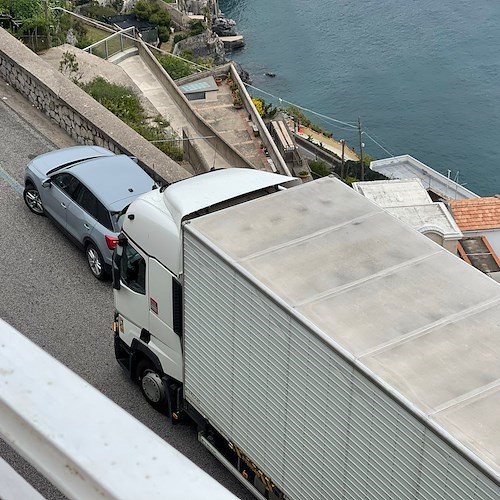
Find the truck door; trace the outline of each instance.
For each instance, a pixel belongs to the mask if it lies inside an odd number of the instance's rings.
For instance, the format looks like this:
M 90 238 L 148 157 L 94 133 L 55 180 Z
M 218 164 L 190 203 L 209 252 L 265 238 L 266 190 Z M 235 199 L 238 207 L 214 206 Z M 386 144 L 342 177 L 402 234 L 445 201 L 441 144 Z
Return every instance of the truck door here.
M 162 361 L 164 372 L 178 380 L 182 380 L 182 351 L 181 347 L 182 319 L 181 286 L 169 271 L 155 259 L 150 258 L 148 271 L 149 277 L 148 281 L 149 299 L 149 315 L 150 333 L 164 356 Z
M 115 305 L 117 310 L 124 319 L 125 334 L 140 337 L 143 330 L 149 331 L 149 306 L 147 292 L 147 256 L 145 255 L 129 241 L 126 241 L 121 248 L 120 271 L 120 290 L 115 292 Z

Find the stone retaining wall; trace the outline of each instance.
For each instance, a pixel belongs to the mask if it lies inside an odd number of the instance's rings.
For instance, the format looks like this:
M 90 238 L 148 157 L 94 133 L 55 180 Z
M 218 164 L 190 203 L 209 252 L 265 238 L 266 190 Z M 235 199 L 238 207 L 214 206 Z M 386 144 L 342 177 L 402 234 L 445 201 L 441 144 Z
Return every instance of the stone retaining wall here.
M 36 108 L 40 109 L 80 144 L 95 144 L 106 148 L 114 152 L 136 157 L 140 165 L 157 180 L 161 182 L 173 182 L 190 176 L 191 174 L 151 144 L 64 76 L 53 69 L 44 61 L 6 31 L 0 28 L 0 77 L 30 101 Z

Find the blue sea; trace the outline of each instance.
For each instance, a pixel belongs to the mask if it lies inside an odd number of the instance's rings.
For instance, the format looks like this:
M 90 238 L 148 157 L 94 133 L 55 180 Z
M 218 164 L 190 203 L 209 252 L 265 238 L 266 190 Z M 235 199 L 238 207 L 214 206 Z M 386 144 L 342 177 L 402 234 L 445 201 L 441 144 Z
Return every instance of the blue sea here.
M 498 149 L 500 138 L 500 0 L 362 0 L 219 0 L 220 8 L 226 16 L 235 20 L 239 31 L 245 37 L 246 47 L 231 56 L 250 73 L 253 80 L 252 95 L 263 97 L 267 103 L 284 106 L 293 103 L 306 109 L 311 120 L 359 150 L 356 122 L 361 118 L 364 148 L 373 158 L 385 158 L 392 155 L 409 154 L 444 174 L 450 176 L 482 196 L 500 194 L 500 156 Z M 274 78 L 264 73 L 275 73 Z

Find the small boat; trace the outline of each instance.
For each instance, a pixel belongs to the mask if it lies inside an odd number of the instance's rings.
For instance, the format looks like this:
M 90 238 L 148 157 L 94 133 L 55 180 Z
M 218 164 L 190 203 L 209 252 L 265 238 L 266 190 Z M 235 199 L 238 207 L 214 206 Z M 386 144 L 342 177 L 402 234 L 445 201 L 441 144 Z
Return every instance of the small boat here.
M 266 72 L 265 75 L 269 77 L 273 77 L 273 78 L 277 75 L 274 73 L 270 72 Z

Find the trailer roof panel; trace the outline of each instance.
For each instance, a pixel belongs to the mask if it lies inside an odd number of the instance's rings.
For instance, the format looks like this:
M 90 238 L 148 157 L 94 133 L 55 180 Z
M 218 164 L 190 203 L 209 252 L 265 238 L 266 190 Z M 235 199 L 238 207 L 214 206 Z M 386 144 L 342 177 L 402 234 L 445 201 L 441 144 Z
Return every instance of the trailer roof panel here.
M 416 408 L 429 422 L 438 423 L 444 436 L 451 436 L 500 474 L 500 435 L 499 429 L 500 399 L 494 389 L 500 384 L 500 285 L 335 179 L 324 178 L 193 220 L 187 229 L 214 243 L 230 262 L 326 342 L 372 374 L 373 379 L 388 387 L 412 409 Z

